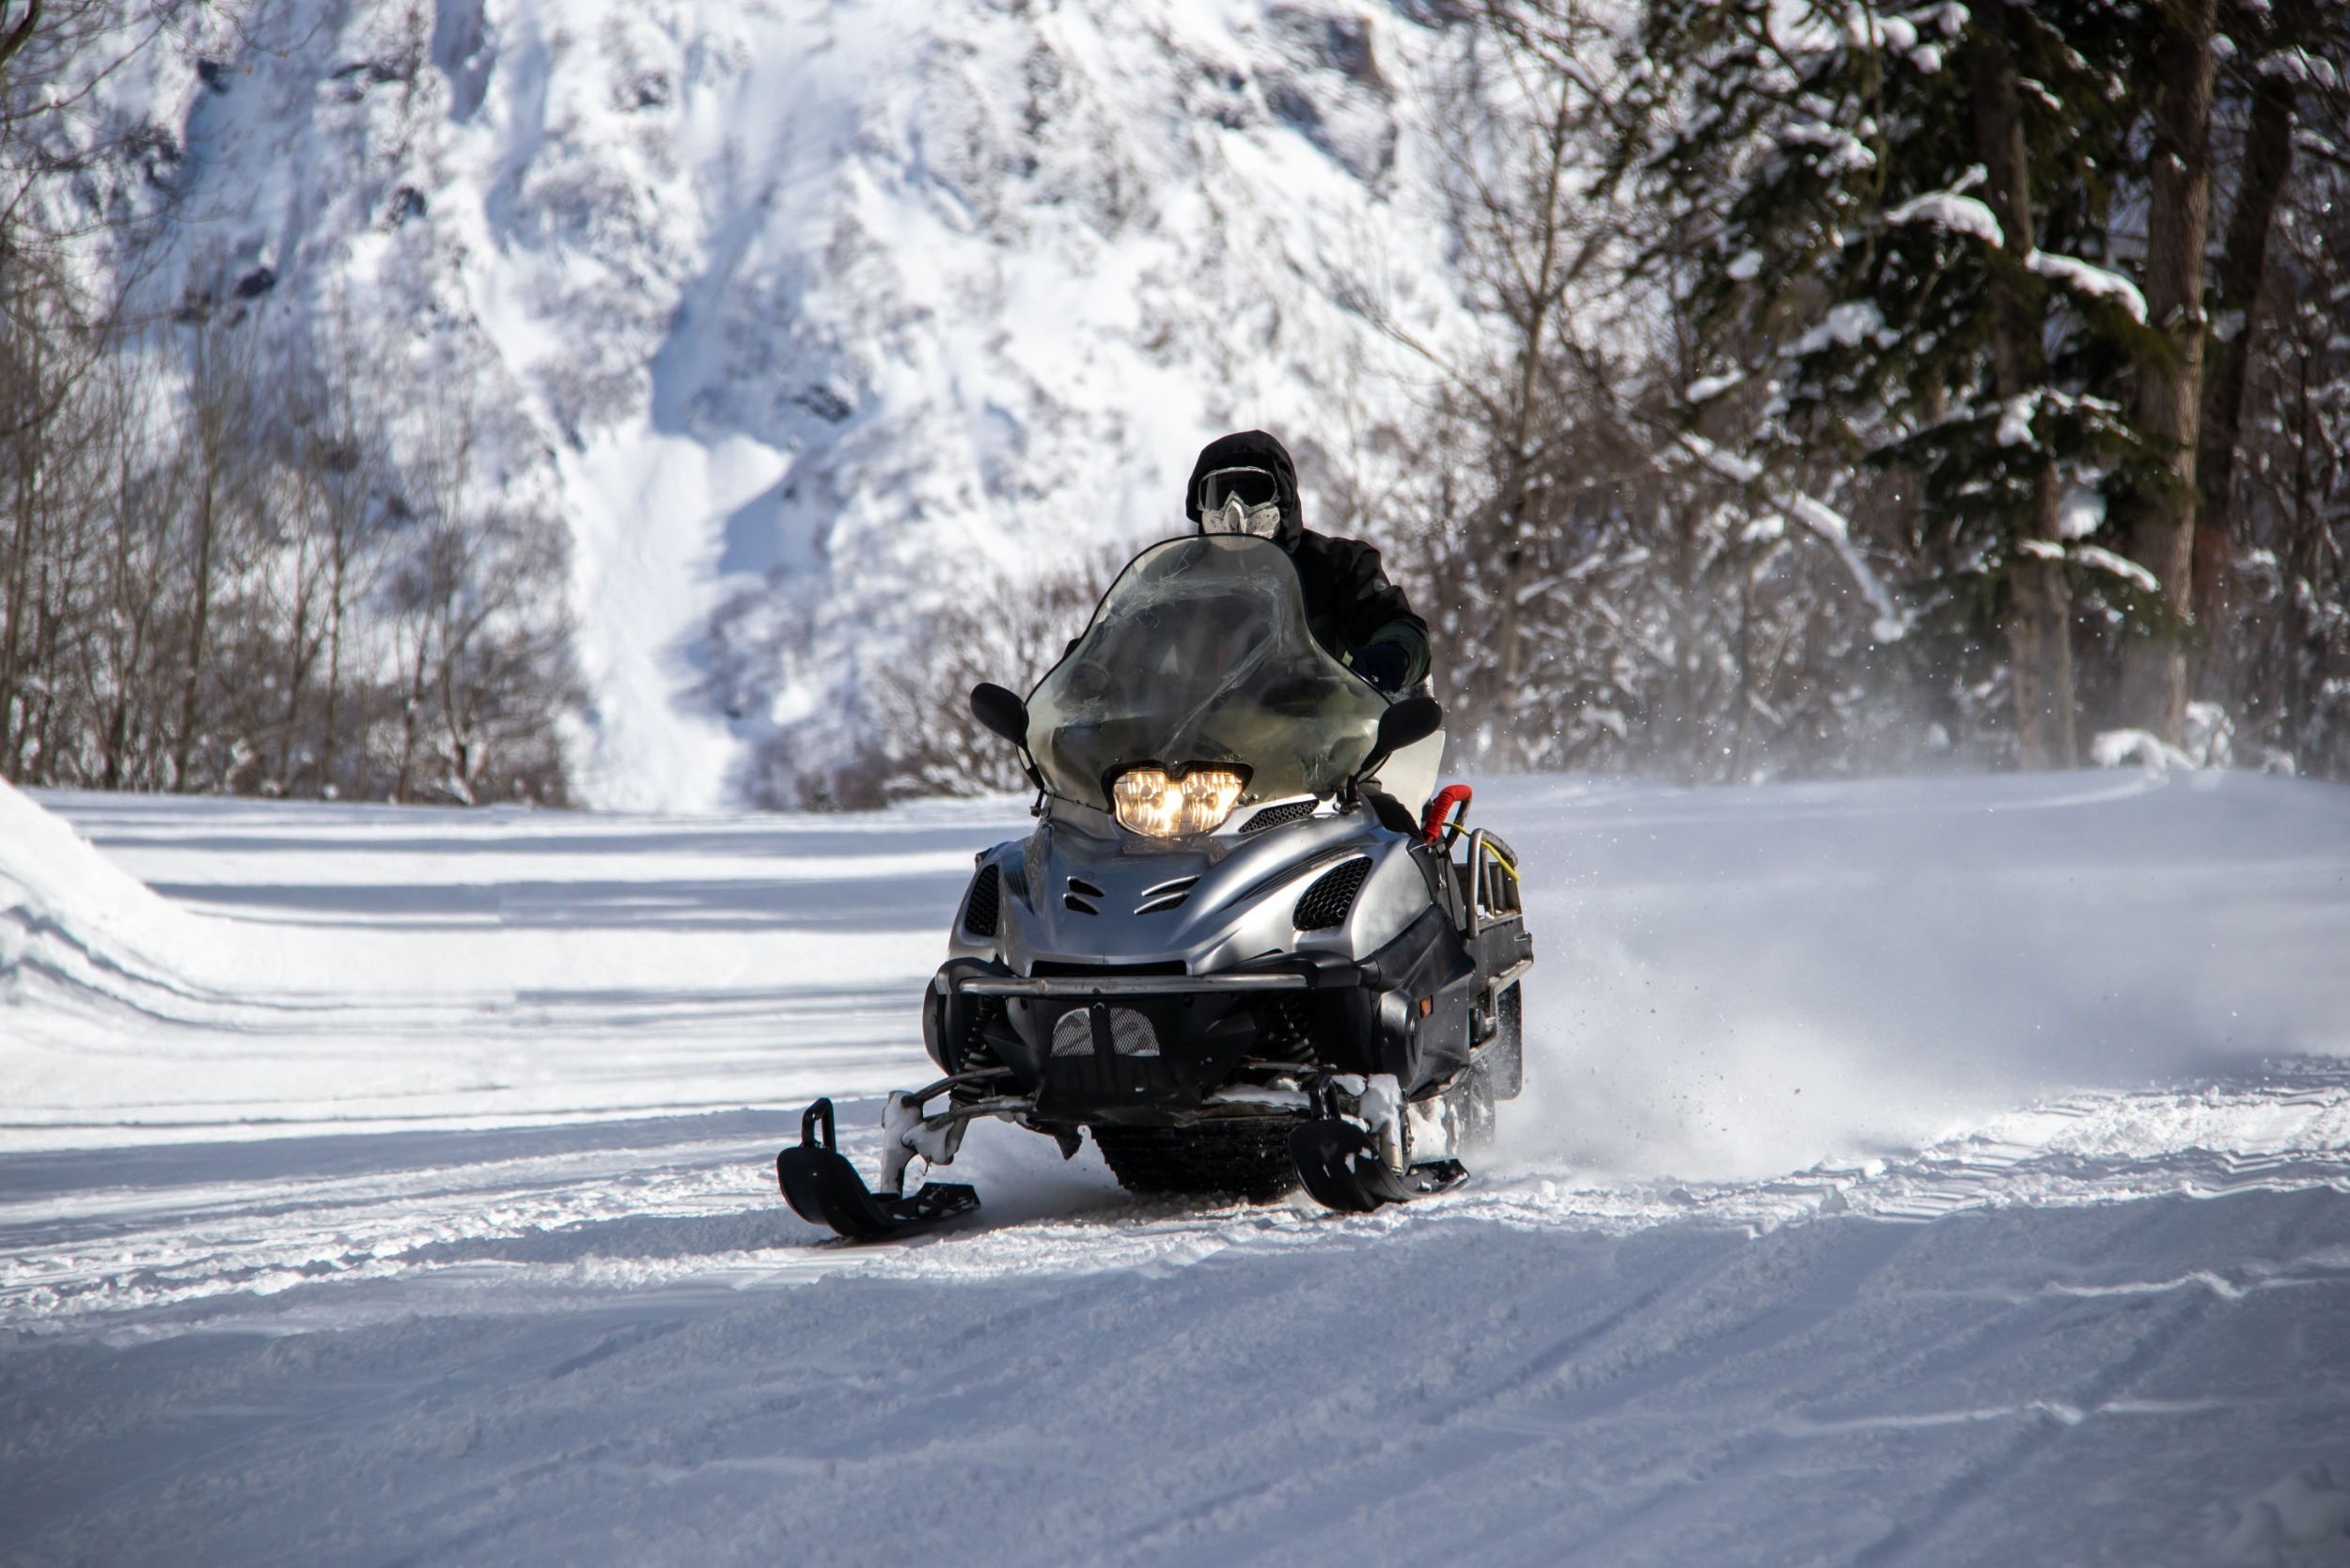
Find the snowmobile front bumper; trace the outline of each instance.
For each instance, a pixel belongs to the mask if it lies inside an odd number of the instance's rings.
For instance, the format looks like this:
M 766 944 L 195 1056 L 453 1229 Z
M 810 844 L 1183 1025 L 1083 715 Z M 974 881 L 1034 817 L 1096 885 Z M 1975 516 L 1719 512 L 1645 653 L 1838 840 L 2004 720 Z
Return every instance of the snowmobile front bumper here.
M 1521 956 L 1513 949 L 1481 964 L 1442 910 L 1432 906 L 1374 954 L 1362 958 L 1301 951 L 1237 969 L 1192 975 L 1177 966 L 1086 965 L 1054 961 L 1049 972 L 1021 976 L 998 961 L 971 956 L 952 958 L 936 972 L 924 1002 L 924 1039 L 932 1059 L 949 1074 L 1000 1062 L 1039 1093 L 1039 1117 L 1053 1121 L 1173 1124 L 1218 1114 L 1212 1099 L 1251 1060 L 1294 1071 L 1391 1075 L 1415 1094 L 1467 1064 L 1472 1014 L 1487 978 Z M 1071 1018 L 1081 1012 L 1100 1019 L 1092 1027 Z M 1509 933 L 1496 927 L 1496 949 Z
M 1187 993 L 1303 991 L 1315 987 L 1311 973 L 1284 971 L 1215 974 L 1200 976 L 1122 976 L 1103 974 L 1039 977 L 979 974 L 957 975 L 951 981 L 952 989 L 965 995 L 1005 997 L 1104 997 L 1125 996 L 1151 996 Z M 1350 972 L 1349 983 L 1357 983 Z

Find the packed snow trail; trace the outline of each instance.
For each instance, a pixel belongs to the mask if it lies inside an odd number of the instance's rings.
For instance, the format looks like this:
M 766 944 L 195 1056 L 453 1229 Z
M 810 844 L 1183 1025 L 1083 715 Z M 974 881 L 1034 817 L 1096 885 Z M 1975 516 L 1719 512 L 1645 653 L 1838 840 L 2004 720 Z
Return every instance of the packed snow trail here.
M 1305 1206 L 1143 1204 L 1120 1194 L 1089 1147 L 1065 1166 L 1046 1140 L 986 1123 L 957 1164 L 987 1203 L 974 1221 L 904 1247 L 830 1245 L 781 1207 L 769 1163 L 808 1093 L 845 1090 L 844 1142 L 870 1168 L 878 1089 L 920 1073 L 912 1003 L 977 846 L 1022 826 L 1016 805 L 940 806 L 869 818 L 672 820 L 46 796 L 160 900 L 6 794 L 0 879 L 0 1535 L 8 1563 L 767 1561 L 2320 1562 L 2350 1544 L 2350 792 L 2271 778 L 2121 775 L 1684 792 L 1562 780 L 1496 781 L 1478 802 L 1533 872 L 1529 1097 L 1503 1110 L 1504 1148 L 1466 1190 L 1348 1220 Z

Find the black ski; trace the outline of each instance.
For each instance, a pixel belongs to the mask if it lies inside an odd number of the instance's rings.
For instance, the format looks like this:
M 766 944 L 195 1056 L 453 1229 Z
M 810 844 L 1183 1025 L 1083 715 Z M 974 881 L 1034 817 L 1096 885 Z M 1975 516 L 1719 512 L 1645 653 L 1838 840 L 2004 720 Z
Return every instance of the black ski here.
M 1345 1212 L 1369 1212 L 1380 1206 L 1449 1190 L 1465 1181 L 1468 1173 L 1459 1162 L 1448 1159 L 1412 1167 L 1399 1175 L 1385 1164 L 1366 1131 L 1354 1123 L 1335 1117 L 1306 1122 L 1292 1132 L 1289 1145 L 1302 1183 L 1313 1198 L 1326 1207 Z
M 930 1182 L 911 1197 L 873 1194 L 849 1161 L 837 1151 L 833 1102 L 820 1098 L 804 1112 L 801 1144 L 781 1150 L 776 1163 L 781 1193 L 793 1212 L 808 1223 L 825 1226 L 848 1240 L 870 1241 L 900 1234 L 977 1210 L 980 1204 L 974 1188 L 968 1184 Z

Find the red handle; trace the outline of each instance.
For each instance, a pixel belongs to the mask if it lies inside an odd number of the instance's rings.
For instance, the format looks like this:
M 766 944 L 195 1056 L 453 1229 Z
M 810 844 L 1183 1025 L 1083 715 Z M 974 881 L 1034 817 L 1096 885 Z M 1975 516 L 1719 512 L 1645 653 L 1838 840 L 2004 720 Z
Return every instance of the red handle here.
M 1464 818 L 1473 793 L 1471 787 L 1465 784 L 1454 784 L 1444 787 L 1430 803 L 1422 821 L 1423 842 L 1434 843 L 1439 839 L 1455 806 L 1459 806 Z

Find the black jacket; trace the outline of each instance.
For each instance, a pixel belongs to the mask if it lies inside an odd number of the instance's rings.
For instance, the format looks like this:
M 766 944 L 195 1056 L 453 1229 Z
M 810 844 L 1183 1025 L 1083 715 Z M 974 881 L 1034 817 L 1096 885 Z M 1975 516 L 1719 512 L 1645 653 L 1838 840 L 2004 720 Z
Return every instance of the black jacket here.
M 1302 531 L 1288 547 L 1303 586 L 1309 628 L 1324 647 L 1346 663 L 1373 642 L 1392 642 L 1402 646 L 1411 662 L 1403 684 L 1414 684 L 1427 676 L 1431 661 L 1426 625 L 1411 609 L 1404 593 L 1385 576 L 1378 550 L 1361 541 Z
M 1400 644 L 1409 658 L 1406 686 L 1425 679 L 1431 665 L 1426 623 L 1411 610 L 1404 593 L 1386 577 L 1377 549 L 1357 541 L 1317 534 L 1304 529 L 1293 463 L 1283 444 L 1265 431 L 1248 431 L 1221 437 L 1201 450 L 1187 490 L 1186 510 L 1195 523 L 1201 517 L 1200 482 L 1212 471 L 1239 466 L 1259 466 L 1275 474 L 1282 514 L 1276 540 L 1290 555 L 1298 571 L 1312 635 L 1335 656 L 1347 662 L 1374 642 Z

